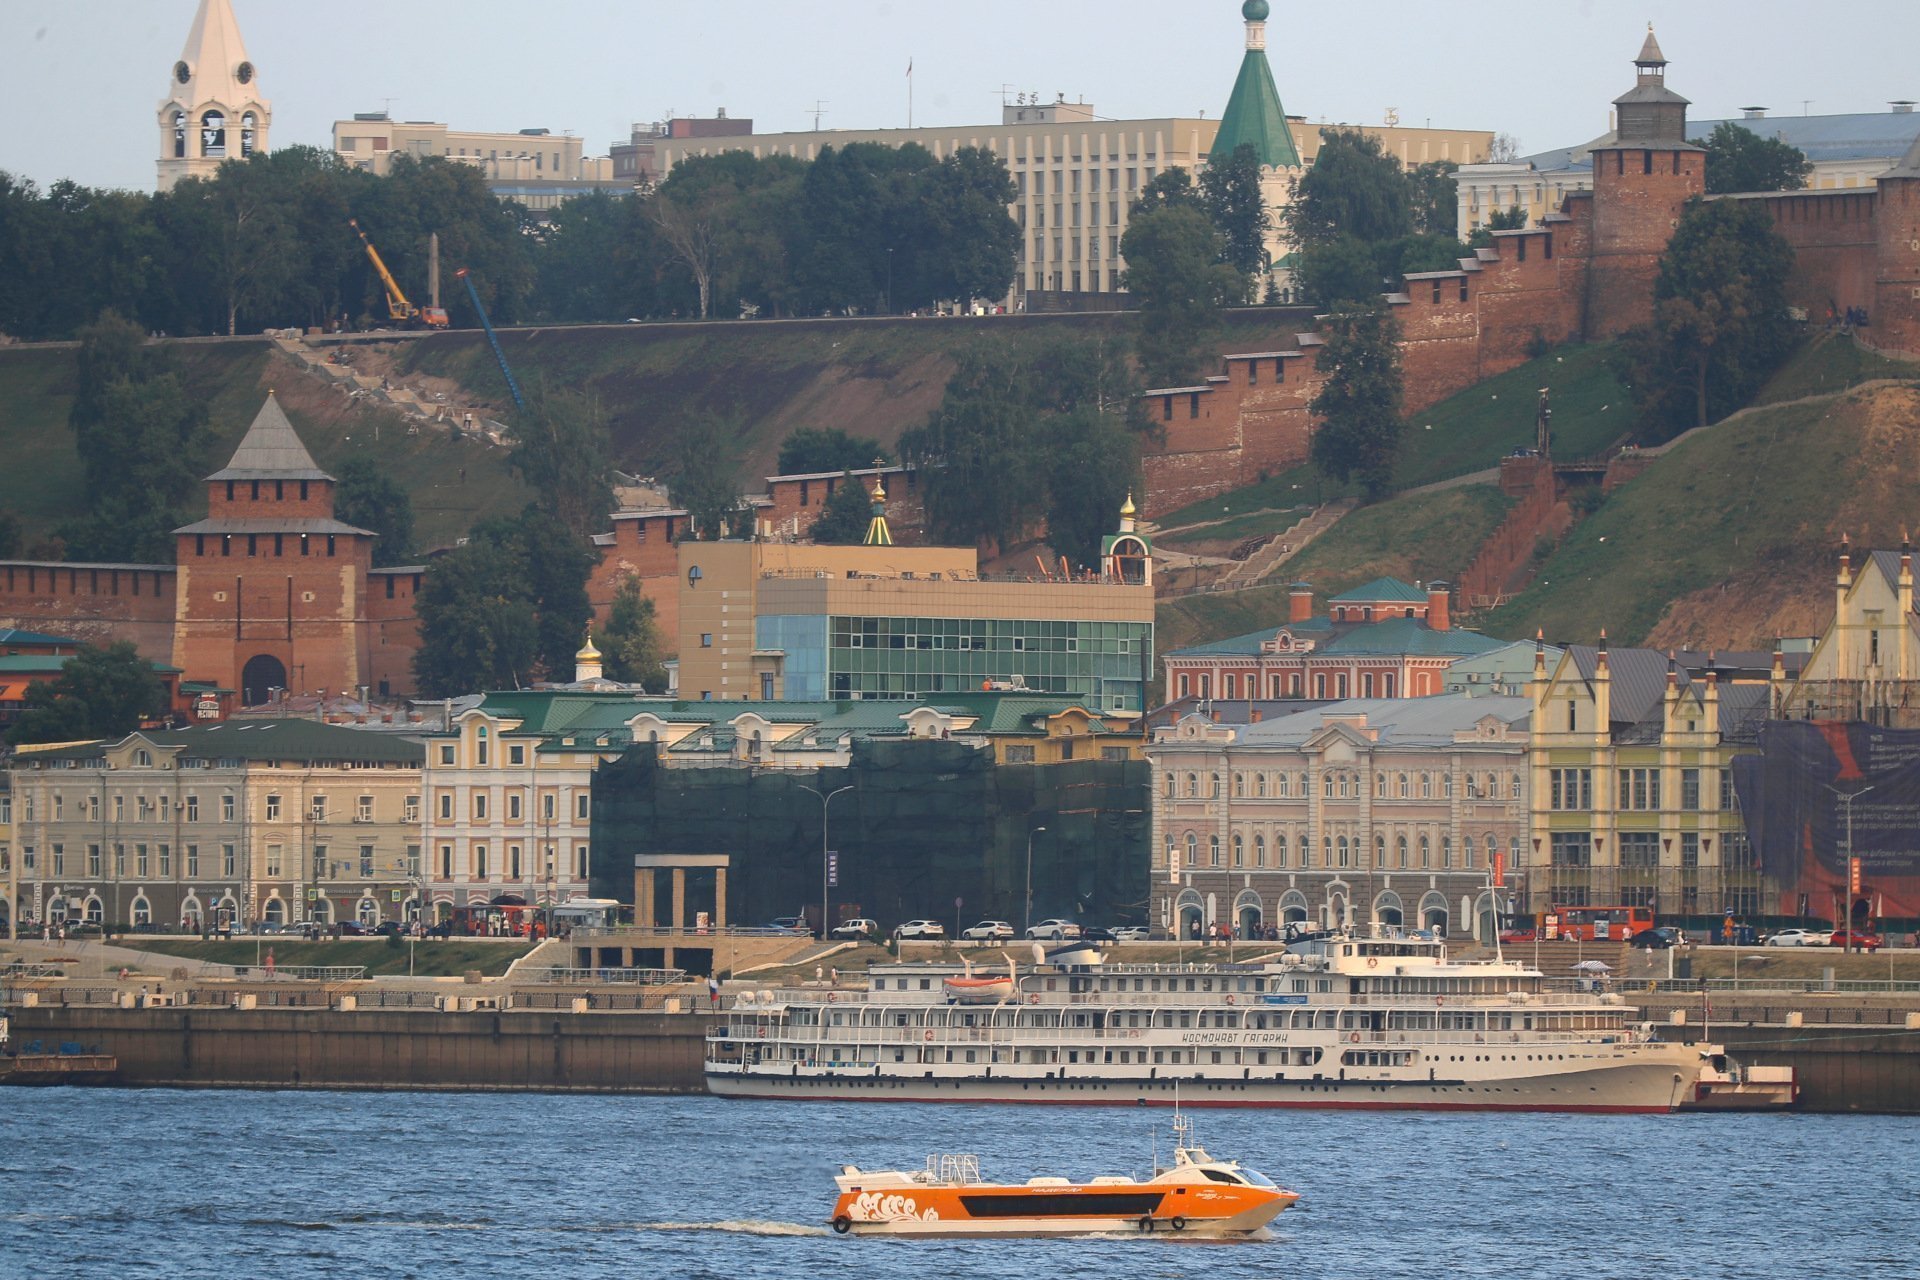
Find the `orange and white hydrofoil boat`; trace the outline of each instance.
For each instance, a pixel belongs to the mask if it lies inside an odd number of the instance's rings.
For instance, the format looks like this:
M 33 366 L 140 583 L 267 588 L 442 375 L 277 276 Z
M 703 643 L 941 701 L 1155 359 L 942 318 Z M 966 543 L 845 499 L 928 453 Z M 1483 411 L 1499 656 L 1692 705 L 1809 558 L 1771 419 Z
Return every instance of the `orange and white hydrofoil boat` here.
M 1064 1236 L 1132 1232 L 1218 1238 L 1251 1236 L 1300 1199 L 1296 1193 L 1280 1189 L 1269 1178 L 1234 1161 L 1217 1161 L 1192 1141 L 1189 1120 L 1175 1116 L 1176 1143 L 1172 1162 L 1144 1180 L 1118 1176 L 1095 1177 L 1080 1184 L 1063 1177 L 1035 1177 L 1020 1185 L 983 1181 L 976 1156 L 964 1154 L 930 1156 L 924 1169 L 877 1171 L 845 1166 L 836 1179 L 840 1193 L 829 1224 L 839 1234 L 947 1237 L 982 1236 Z

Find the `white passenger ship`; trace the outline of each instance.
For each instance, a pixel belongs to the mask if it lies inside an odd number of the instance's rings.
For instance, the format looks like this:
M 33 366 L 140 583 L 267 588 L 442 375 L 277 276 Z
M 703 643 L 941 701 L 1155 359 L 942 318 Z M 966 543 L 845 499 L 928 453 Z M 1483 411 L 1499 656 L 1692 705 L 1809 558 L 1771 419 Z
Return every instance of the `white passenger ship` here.
M 1711 1047 L 1660 1041 L 1612 992 L 1559 989 L 1536 970 L 1506 960 L 1452 963 L 1443 943 L 1414 937 L 1332 935 L 1299 941 L 1261 964 L 1042 963 L 1014 971 L 1013 991 L 984 1004 L 959 998 L 947 980 L 963 970 L 947 963 L 902 963 L 871 966 L 864 989 L 803 988 L 742 994 L 708 1036 L 705 1079 L 715 1095 L 748 1098 L 1503 1110 L 1663 1113 L 1691 1096 Z

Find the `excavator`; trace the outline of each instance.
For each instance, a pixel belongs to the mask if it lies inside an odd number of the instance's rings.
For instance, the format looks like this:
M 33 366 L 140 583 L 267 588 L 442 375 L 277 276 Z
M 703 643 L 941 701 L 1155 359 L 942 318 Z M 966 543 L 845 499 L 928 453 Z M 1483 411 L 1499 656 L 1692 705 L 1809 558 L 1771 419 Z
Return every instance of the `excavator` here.
M 385 290 L 389 319 L 408 326 L 436 329 L 446 329 L 450 323 L 445 309 L 437 306 L 416 307 L 406 296 L 366 234 L 360 227 L 356 219 L 350 219 L 349 223 L 358 235 L 373 266 L 383 283 Z

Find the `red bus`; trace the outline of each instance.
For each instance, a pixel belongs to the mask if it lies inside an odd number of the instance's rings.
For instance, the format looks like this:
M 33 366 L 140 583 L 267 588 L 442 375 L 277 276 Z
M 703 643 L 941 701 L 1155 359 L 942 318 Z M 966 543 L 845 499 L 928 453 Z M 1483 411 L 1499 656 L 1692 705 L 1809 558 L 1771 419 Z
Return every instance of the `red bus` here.
M 1656 926 L 1652 907 L 1611 905 L 1607 906 L 1555 906 L 1543 916 L 1542 936 L 1549 939 L 1554 937 L 1592 941 L 1625 940 Z

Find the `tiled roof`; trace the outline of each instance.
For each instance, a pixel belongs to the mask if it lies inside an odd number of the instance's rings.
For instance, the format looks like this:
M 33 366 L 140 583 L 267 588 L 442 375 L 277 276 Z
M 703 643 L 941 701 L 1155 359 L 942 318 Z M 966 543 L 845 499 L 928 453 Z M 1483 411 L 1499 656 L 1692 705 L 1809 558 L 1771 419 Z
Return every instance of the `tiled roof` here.
M 1264 49 L 1247 49 L 1208 156 L 1214 164 L 1230 159 L 1235 150 L 1242 144 L 1252 145 L 1263 167 L 1299 167 L 1301 162 Z
M 361 535 L 374 536 L 371 531 L 331 519 L 315 517 L 264 517 L 260 518 L 225 518 L 205 519 L 174 530 L 176 534 L 231 535 L 254 534 Z
M 1261 653 L 1263 645 L 1283 631 L 1317 639 L 1324 637 L 1332 629 L 1332 624 L 1327 617 L 1314 617 L 1303 622 L 1283 624 L 1236 636 L 1170 651 L 1166 656 L 1173 657 L 1214 654 L 1227 655 L 1249 655 Z
M 1490 716 L 1524 732 L 1530 723 L 1531 703 L 1528 697 L 1454 694 L 1412 699 L 1353 699 L 1244 727 L 1237 732 L 1238 743 L 1261 746 L 1292 746 L 1305 742 L 1333 720 L 1363 718 L 1366 728 L 1377 733 L 1375 741 L 1383 745 L 1444 745 Z

